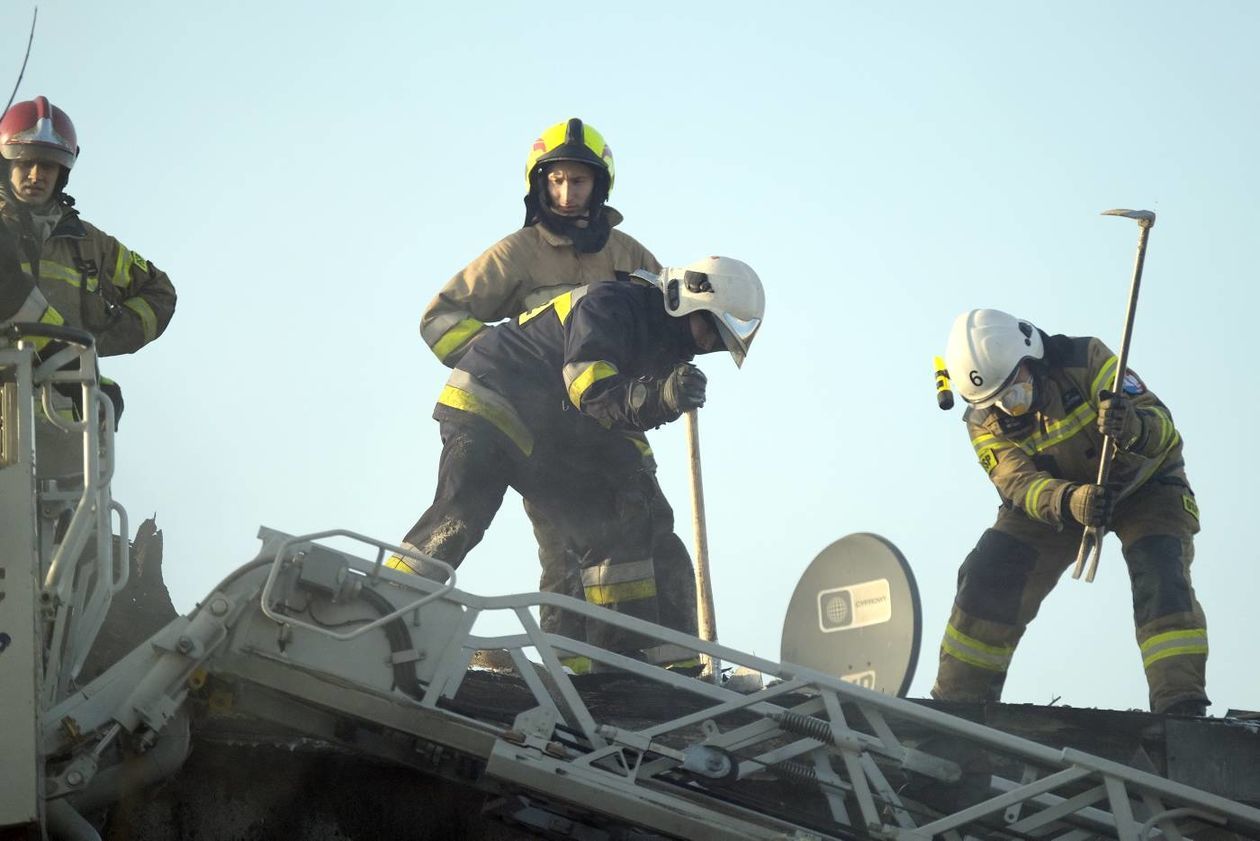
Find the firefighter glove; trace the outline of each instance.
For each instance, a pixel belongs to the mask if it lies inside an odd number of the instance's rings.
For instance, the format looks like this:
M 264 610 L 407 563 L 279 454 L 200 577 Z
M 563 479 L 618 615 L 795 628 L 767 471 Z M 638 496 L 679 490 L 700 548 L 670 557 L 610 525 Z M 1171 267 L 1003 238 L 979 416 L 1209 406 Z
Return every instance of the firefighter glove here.
M 1083 484 L 1075 487 L 1067 496 L 1067 507 L 1071 517 L 1083 526 L 1092 527 L 1104 526 L 1109 521 L 1114 500 L 1114 493 L 1104 486 L 1093 484 Z
M 662 389 L 662 401 L 667 409 L 678 414 L 701 407 L 705 404 L 707 377 L 700 369 L 689 363 L 679 363 L 664 381 Z
M 1125 396 L 1108 391 L 1101 391 L 1099 397 L 1099 410 L 1097 424 L 1099 431 L 1104 435 L 1112 438 L 1116 443 L 1118 448 L 1125 451 L 1133 450 L 1144 435 L 1144 423 L 1138 411 L 1133 408 L 1132 404 Z

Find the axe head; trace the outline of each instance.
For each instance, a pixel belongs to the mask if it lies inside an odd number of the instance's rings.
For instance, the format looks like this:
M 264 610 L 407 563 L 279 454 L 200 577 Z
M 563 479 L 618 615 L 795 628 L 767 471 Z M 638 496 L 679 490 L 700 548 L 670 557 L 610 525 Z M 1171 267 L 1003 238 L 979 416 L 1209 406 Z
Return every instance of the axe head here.
M 1145 210 L 1115 209 L 1103 211 L 1101 215 L 1121 216 L 1136 220 L 1141 226 L 1149 228 L 1155 223 L 1156 215 L 1153 211 Z

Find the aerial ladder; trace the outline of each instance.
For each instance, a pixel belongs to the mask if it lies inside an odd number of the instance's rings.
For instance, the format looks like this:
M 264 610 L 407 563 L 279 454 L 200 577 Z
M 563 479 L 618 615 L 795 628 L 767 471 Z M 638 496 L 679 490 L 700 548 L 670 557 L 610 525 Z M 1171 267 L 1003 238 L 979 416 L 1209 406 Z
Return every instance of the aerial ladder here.
M 547 839 L 886 839 L 892 841 L 981 838 L 1144 841 L 1234 837 L 1260 839 L 1260 809 L 1078 750 L 1035 743 L 805 666 L 779 663 L 547 592 L 485 597 L 457 589 L 455 571 L 436 559 L 411 556 L 446 574 L 443 581 L 396 572 L 382 562 L 402 548 L 344 529 L 295 536 L 263 527 L 259 553 L 181 616 L 91 680 L 81 678 L 84 662 L 115 594 L 125 586 L 129 569 L 126 512 L 111 498 L 113 409 L 100 391 L 91 336 L 62 328 L 16 324 L 0 342 L 0 698 L 8 723 L 0 731 L 0 827 L 51 838 L 94 841 L 100 836 L 87 818 L 142 787 L 179 773 L 195 727 L 189 698 L 229 698 L 234 713 L 493 794 L 497 816 Z M 751 690 L 680 674 L 540 629 L 536 610 L 547 604 L 764 675 Z M 669 702 L 611 715 L 592 700 L 606 692 L 663 693 Z M 492 674 L 469 667 L 477 651 L 504 651 L 513 668 Z M 560 663 L 569 656 L 589 657 L 600 673 L 574 677 Z M 479 634 L 488 624 L 510 633 Z

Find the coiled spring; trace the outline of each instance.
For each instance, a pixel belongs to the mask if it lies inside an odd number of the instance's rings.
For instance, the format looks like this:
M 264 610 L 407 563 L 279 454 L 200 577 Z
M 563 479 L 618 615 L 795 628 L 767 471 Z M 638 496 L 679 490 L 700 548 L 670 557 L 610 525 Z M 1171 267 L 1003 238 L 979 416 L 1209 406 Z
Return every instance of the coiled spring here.
M 783 711 L 772 717 L 783 730 L 812 738 L 830 745 L 836 744 L 829 722 L 817 718 L 787 711 Z

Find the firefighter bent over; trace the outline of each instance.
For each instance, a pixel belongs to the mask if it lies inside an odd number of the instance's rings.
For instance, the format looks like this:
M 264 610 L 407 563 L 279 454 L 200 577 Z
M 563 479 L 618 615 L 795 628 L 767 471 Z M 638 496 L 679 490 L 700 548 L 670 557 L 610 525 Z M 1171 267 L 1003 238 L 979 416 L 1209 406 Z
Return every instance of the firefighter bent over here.
M 1195 597 L 1190 576 L 1194 534 L 1199 530 L 1198 509 L 1184 470 L 1181 437 L 1168 410 L 1133 371 L 1125 371 L 1121 392 L 1111 394 L 1119 359 L 1097 338 L 1045 334 L 1029 322 L 996 310 L 979 309 L 958 316 L 949 338 L 946 365 L 961 395 L 970 404 L 964 417 L 977 456 L 1003 499 L 995 524 L 986 530 L 959 570 L 957 595 L 943 639 L 933 697 L 950 700 L 998 700 L 1018 641 L 1060 576 L 1075 559 L 1085 526 L 1105 526 L 1119 537 L 1131 581 L 1136 636 L 1149 687 L 1150 708 L 1155 712 L 1199 716 L 1206 714 L 1205 669 L 1208 647 L 1205 615 Z M 1107 488 L 1095 484 L 1104 435 L 1114 438 L 1118 448 Z
M 727 349 L 740 365 L 764 315 L 763 289 L 756 273 L 740 261 L 716 257 L 654 275 L 645 271 L 572 289 L 502 325 L 489 328 L 464 353 L 440 396 L 434 414 L 441 427 L 443 443 L 435 501 L 405 537 L 404 548 L 457 566 L 481 539 L 511 486 L 561 531 L 578 561 L 586 601 L 656 623 L 672 583 L 657 570 L 652 549 L 673 522 L 658 510 L 659 489 L 642 456 L 642 432 L 674 420 L 705 402 L 706 378 L 690 361 L 697 354 Z M 594 621 L 584 631 L 590 644 L 664 664 L 694 658 L 694 652 L 646 650 L 644 638 Z M 387 564 L 425 574 L 424 564 L 394 555 Z

